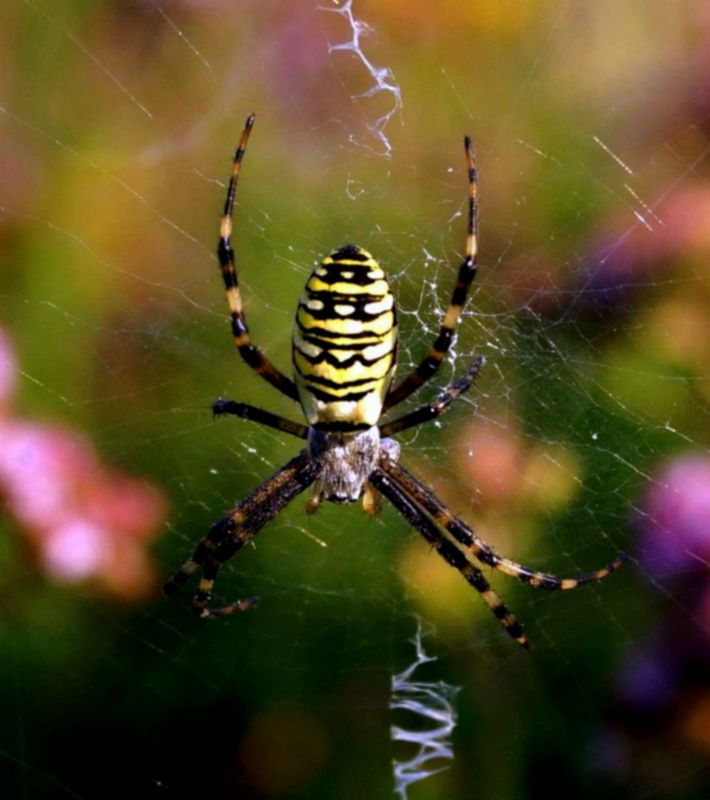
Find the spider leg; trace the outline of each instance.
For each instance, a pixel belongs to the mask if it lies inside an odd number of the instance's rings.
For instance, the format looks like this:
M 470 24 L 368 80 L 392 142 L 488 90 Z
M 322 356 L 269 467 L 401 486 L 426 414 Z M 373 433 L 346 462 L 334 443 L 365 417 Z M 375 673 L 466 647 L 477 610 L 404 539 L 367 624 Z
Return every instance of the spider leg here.
M 376 469 L 369 478 L 373 484 L 426 540 L 448 564 L 459 570 L 468 583 L 476 589 L 510 636 L 516 640 L 523 648 L 529 648 L 529 642 L 520 624 L 501 599 L 493 590 L 480 569 L 473 565 L 459 548 L 445 537 L 430 517 L 426 515 L 392 478 L 380 469 Z
M 220 228 L 220 235 L 217 252 L 223 278 L 231 320 L 231 327 L 235 345 L 245 362 L 270 384 L 293 400 L 298 400 L 297 390 L 293 381 L 278 370 L 252 342 L 244 313 L 231 239 L 235 198 L 241 164 L 255 117 L 252 113 L 247 119 L 232 161 L 232 168 L 228 186 Z
M 380 433 L 382 437 L 387 437 L 436 418 L 447 411 L 455 400 L 469 389 L 480 373 L 485 361 L 484 356 L 478 356 L 465 375 L 460 378 L 450 386 L 430 403 L 396 419 L 380 426 Z
M 477 188 L 477 172 L 471 137 L 465 136 L 464 141 L 468 172 L 468 221 L 464 260 L 460 266 L 457 280 L 449 306 L 436 339 L 429 352 L 410 375 L 394 388 L 389 391 L 384 402 L 384 411 L 398 404 L 423 385 L 439 368 L 443 359 L 448 351 L 471 284 L 475 277 L 477 269 L 476 259 L 477 253 L 478 219 Z
M 380 460 L 380 467 L 398 486 L 430 515 L 438 525 L 446 530 L 480 562 L 534 587 L 552 591 L 573 589 L 581 585 L 602 579 L 622 566 L 628 556 L 623 553 L 604 567 L 600 569 L 572 577 L 562 578 L 550 573 L 534 570 L 497 554 L 486 542 L 479 538 L 469 526 L 456 516 L 426 487 L 402 466 L 384 456 Z
M 279 514 L 294 498 L 308 487 L 317 477 L 318 468 L 309 455 L 307 450 L 303 450 L 294 458 L 258 487 L 212 527 L 208 534 L 197 546 L 191 557 L 168 579 L 163 588 L 164 595 L 173 595 L 183 586 L 194 572 L 202 567 L 203 573 L 192 602 L 192 608 L 196 615 L 202 618 L 233 614 L 251 607 L 255 604 L 256 599 L 239 600 L 222 608 L 208 608 L 213 585 L 220 566 L 246 544 L 251 541 L 263 526 Z
M 211 405 L 214 416 L 232 415 L 267 426 L 303 439 L 308 439 L 308 428 L 304 425 L 246 403 L 219 398 Z

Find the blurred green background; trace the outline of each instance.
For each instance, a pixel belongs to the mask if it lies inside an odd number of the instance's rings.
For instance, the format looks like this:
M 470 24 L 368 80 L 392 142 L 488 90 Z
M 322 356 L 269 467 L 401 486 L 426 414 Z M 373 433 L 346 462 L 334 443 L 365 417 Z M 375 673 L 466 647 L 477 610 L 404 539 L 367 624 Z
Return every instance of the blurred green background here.
M 393 795 L 392 760 L 413 754 L 391 744 L 390 724 L 410 724 L 389 711 L 392 677 L 415 659 L 412 637 L 422 619 L 425 650 L 439 658 L 421 676 L 460 687 L 450 768 L 409 788 L 409 798 L 628 797 L 706 798 L 710 744 L 709 442 L 710 284 L 710 16 L 704 3 L 585 2 L 295 2 L 30 0 L 4 3 L 0 33 L 0 345 L 0 455 L 2 610 L 0 619 L 0 785 L 4 797 L 386 798 Z M 189 613 L 189 590 L 166 602 L 157 589 L 216 518 L 296 452 L 296 441 L 237 420 L 211 420 L 210 403 L 218 396 L 240 399 L 299 419 L 299 411 L 255 377 L 233 352 L 214 252 L 229 159 L 247 112 L 258 114 L 239 190 L 234 238 L 253 338 L 286 371 L 293 309 L 315 261 L 347 240 L 369 248 L 390 273 L 400 307 L 403 371 L 421 357 L 435 334 L 463 248 L 465 196 L 464 132 L 477 142 L 481 196 L 481 269 L 452 355 L 422 402 L 483 352 L 489 361 L 474 391 L 439 424 L 402 436 L 403 460 L 504 555 L 564 575 L 598 567 L 626 549 L 632 562 L 602 585 L 546 596 L 500 575 L 490 578 L 526 628 L 534 650 L 519 652 L 471 589 L 389 508 L 374 522 L 357 507 L 325 507 L 308 519 L 299 499 L 221 573 L 218 597 L 261 596 L 257 611 L 204 625 Z M 78 526 L 59 535 L 51 517 L 71 507 Z

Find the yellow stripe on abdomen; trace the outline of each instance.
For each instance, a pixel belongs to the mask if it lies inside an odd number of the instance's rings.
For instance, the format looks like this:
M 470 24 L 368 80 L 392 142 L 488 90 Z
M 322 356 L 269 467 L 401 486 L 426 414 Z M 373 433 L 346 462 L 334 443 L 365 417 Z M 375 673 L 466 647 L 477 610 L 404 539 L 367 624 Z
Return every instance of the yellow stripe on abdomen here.
M 394 299 L 382 269 L 367 251 L 353 245 L 346 245 L 325 258 L 315 269 L 306 284 L 297 309 L 293 338 L 293 360 L 295 379 L 300 401 L 309 424 L 344 430 L 377 425 L 395 366 L 397 335 L 396 313 Z

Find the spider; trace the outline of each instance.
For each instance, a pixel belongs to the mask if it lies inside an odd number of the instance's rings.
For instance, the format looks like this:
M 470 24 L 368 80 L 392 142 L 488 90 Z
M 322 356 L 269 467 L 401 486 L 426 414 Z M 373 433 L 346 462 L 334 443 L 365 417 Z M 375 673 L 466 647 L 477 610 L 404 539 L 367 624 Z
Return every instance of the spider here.
M 384 272 L 369 251 L 349 243 L 324 258 L 311 273 L 298 304 L 292 338 L 293 380 L 280 372 L 252 342 L 243 308 L 231 239 L 235 197 L 241 166 L 255 117 L 252 113 L 247 119 L 233 158 L 221 223 L 217 253 L 226 292 L 234 344 L 248 365 L 280 392 L 301 405 L 307 424 L 296 422 L 243 402 L 219 399 L 212 404 L 215 416 L 232 415 L 276 429 L 308 442 L 300 452 L 213 525 L 186 562 L 165 584 L 163 593 L 173 596 L 197 569 L 203 569 L 191 606 L 197 617 L 210 618 L 234 614 L 255 606 L 257 598 L 242 599 L 223 607 L 210 607 L 212 589 L 220 566 L 255 537 L 262 527 L 277 516 L 297 495 L 312 487 L 306 510 L 312 514 L 324 500 L 339 504 L 361 501 L 365 512 L 376 514 L 383 495 L 447 563 L 456 568 L 483 599 L 511 637 L 524 647 L 530 646 L 522 627 L 491 587 L 480 567 L 489 566 L 534 587 L 550 590 L 566 590 L 604 578 L 623 564 L 624 553 L 601 569 L 567 579 L 540 572 L 500 556 L 398 461 L 400 446 L 390 437 L 441 416 L 476 380 L 485 362 L 482 356 L 476 358 L 466 373 L 429 403 L 385 423 L 379 418 L 424 385 L 437 371 L 449 349 L 476 270 L 478 216 L 477 173 L 472 141 L 467 135 L 464 140 L 468 177 L 468 220 L 465 251 L 449 306 L 432 347 L 412 372 L 400 382 L 391 386 L 396 364 L 397 340 L 396 306 Z

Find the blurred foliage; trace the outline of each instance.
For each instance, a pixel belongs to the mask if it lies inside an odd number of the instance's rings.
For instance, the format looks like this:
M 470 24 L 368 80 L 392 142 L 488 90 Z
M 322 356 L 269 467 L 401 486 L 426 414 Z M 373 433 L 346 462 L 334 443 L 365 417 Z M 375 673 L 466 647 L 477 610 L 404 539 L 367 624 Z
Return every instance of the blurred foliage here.
M 370 248 L 392 274 L 402 313 L 403 363 L 411 365 L 432 337 L 463 243 L 463 132 L 475 137 L 481 172 L 481 271 L 457 344 L 459 372 L 474 349 L 490 357 L 474 398 L 437 425 L 404 438 L 404 460 L 507 556 L 565 574 L 598 566 L 628 546 L 633 563 L 602 586 L 551 597 L 493 578 L 533 640 L 533 654 L 518 652 L 458 574 L 442 565 L 390 508 L 373 525 L 358 508 L 327 507 L 308 520 L 299 501 L 220 577 L 220 592 L 261 595 L 259 610 L 221 624 L 200 624 L 188 613 L 188 593 L 167 604 L 156 591 L 109 593 L 100 580 L 71 581 L 50 572 L 6 485 L 0 552 L 5 601 L 0 619 L 0 782 L 7 797 L 381 798 L 392 794 L 389 680 L 415 657 L 409 642 L 418 612 L 438 630 L 427 642 L 441 679 L 460 686 L 453 767 L 410 789 L 412 799 L 490 797 L 500 800 L 549 796 L 694 798 L 707 797 L 710 738 L 708 532 L 698 523 L 708 507 L 710 317 L 709 16 L 704 3 L 579 2 L 354 2 L 354 15 L 373 29 L 360 43 L 373 65 L 392 69 L 404 106 L 383 128 L 393 150 L 388 159 L 372 126 L 393 107 L 390 93 L 365 96 L 373 80 L 354 53 L 328 48 L 353 36 L 345 17 L 304 2 L 30 0 L 4 6 L 0 35 L 0 323 L 15 351 L 19 370 L 10 419 L 83 431 L 110 469 L 153 484 L 170 502 L 169 523 L 152 527 L 156 575 L 173 570 L 213 520 L 295 452 L 293 440 L 231 420 L 211 421 L 209 407 L 216 396 L 234 397 L 294 416 L 298 412 L 250 373 L 231 350 L 213 249 L 231 148 L 248 111 L 258 116 L 240 187 L 236 233 L 250 327 L 277 364 L 288 365 L 291 316 L 308 270 L 329 249 L 349 239 Z

